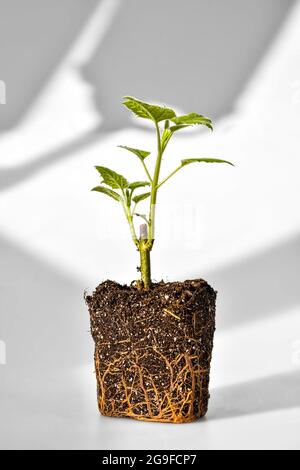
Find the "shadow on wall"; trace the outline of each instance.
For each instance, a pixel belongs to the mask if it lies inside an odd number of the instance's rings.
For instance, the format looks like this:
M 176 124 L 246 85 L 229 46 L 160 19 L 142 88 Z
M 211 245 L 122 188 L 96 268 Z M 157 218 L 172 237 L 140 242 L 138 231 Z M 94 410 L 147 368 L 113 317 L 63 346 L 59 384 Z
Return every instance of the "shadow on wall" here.
M 99 0 L 51 0 L 51 2 L 42 2 L 38 0 L 27 0 L 23 2 L 16 0 L 0 0 L 0 79 L 6 83 L 7 91 L 7 104 L 0 107 L 0 130 L 14 127 L 32 105 L 34 99 L 41 89 L 48 81 L 55 68 L 71 46 L 89 16 L 97 4 Z
M 89 330 L 88 311 L 83 298 L 83 286 L 63 274 L 58 270 L 0 236 L 0 338 L 6 343 L 7 360 L 6 365 L 0 366 L 0 445 L 4 448 L 54 448 L 65 445 L 70 445 L 75 448 L 78 438 L 78 426 L 84 426 L 86 401 L 84 380 L 85 376 L 81 374 L 77 376 L 77 371 L 83 364 L 88 364 L 87 371 L 96 390 L 93 378 L 93 345 Z M 93 408 L 96 417 L 96 393 L 93 393 Z M 77 448 L 82 444 L 78 442 Z
M 226 2 L 197 0 L 189 0 L 188 7 L 179 0 L 152 1 L 128 0 L 120 1 L 116 16 L 107 34 L 100 41 L 92 58 L 81 71 L 84 77 L 93 87 L 95 104 L 104 119 L 99 138 L 106 133 L 132 124 L 129 113 L 119 103 L 124 93 L 131 93 L 152 100 L 175 104 L 184 110 L 197 110 L 216 117 L 228 112 L 275 34 L 294 0 L 252 0 L 230 0 Z M 23 8 L 16 0 L 0 0 L 2 11 L 0 19 L 1 77 L 7 84 L 7 104 L 0 107 L 0 130 L 10 128 L 17 124 L 64 55 L 78 36 L 89 15 L 93 13 L 97 0 L 82 2 L 78 0 L 54 0 L 45 7 L 37 0 L 29 0 Z M 52 152 L 48 152 L 19 167 L 0 169 L 0 191 L 19 183 L 59 160 L 72 156 L 74 152 L 94 142 L 98 129 Z
M 91 361 L 91 356 L 88 313 L 83 298 L 83 286 L 68 278 L 53 267 L 1 237 L 0 242 L 0 257 L 1 261 L 0 270 L 0 309 L 1 313 L 0 322 L 1 339 L 5 341 L 7 346 L 7 367 L 2 368 L 9 373 L 14 374 L 16 370 L 20 370 L 27 378 L 40 372 L 49 375 L 63 370 L 67 371 Z
M 213 390 L 209 416 L 209 420 L 223 419 L 272 411 L 300 407 L 300 375 L 298 371 L 276 375 L 219 389 Z
M 59 149 L 51 150 L 42 154 L 30 161 L 19 165 L 17 167 L 0 169 L 0 192 L 4 191 L 20 183 L 22 183 L 44 169 L 56 164 L 63 159 L 72 158 L 74 153 L 86 148 L 105 136 L 100 128 L 97 127 L 60 147 Z
M 206 273 L 206 277 L 213 286 L 219 291 L 218 306 L 218 328 L 237 326 L 244 323 L 258 320 L 276 314 L 300 304 L 299 274 L 300 258 L 300 235 L 297 236 L 259 253 L 216 271 Z
M 98 47 L 92 59 L 82 70 L 84 78 L 93 86 L 96 106 L 104 118 L 103 127 L 108 130 L 118 129 L 130 123 L 127 113 L 120 108 L 120 99 L 125 93 L 146 99 L 175 105 L 184 111 L 197 110 L 215 118 L 230 112 L 242 89 L 262 57 L 290 8 L 295 0 L 228 0 L 224 3 L 217 0 L 190 0 L 186 3 L 179 0 L 150 1 L 134 0 L 122 2 L 109 32 Z

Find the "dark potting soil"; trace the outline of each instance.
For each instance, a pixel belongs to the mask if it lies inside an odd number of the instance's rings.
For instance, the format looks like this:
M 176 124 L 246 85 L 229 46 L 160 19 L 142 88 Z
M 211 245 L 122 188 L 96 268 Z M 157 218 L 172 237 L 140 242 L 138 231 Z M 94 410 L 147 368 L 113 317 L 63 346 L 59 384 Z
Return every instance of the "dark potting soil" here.
M 98 390 L 98 404 L 101 413 L 108 416 L 129 417 L 151 421 L 172 422 L 188 422 L 206 415 L 209 397 L 208 385 L 215 324 L 215 310 L 216 292 L 203 280 L 155 284 L 148 290 L 140 290 L 135 286 L 123 286 L 111 281 L 102 282 L 91 295 L 86 296 L 91 322 L 91 331 L 95 344 L 95 362 Z

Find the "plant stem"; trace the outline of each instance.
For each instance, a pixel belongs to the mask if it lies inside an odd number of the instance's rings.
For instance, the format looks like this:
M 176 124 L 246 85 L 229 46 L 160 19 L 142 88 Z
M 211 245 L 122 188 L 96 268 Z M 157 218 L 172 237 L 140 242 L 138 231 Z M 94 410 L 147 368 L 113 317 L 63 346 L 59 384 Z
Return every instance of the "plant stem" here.
M 158 184 L 163 152 L 159 127 L 157 123 L 154 125 L 156 126 L 157 140 L 158 151 L 155 169 L 153 179 L 149 178 L 152 184 L 150 206 L 149 220 L 149 224 L 143 225 L 141 227 L 141 234 L 139 243 L 139 247 L 141 264 L 141 276 L 143 285 L 146 290 L 151 286 L 151 260 L 150 253 L 152 249 L 154 241 L 155 233 L 155 213 L 157 196 Z M 149 227 L 149 233 L 147 232 Z
M 152 179 L 147 167 L 144 161 L 142 159 L 142 164 L 148 178 L 150 182 L 151 183 L 152 183 Z
M 157 123 L 155 123 L 157 135 L 157 140 L 158 152 L 155 169 L 152 184 L 151 199 L 150 203 L 149 226 L 149 242 L 152 248 L 155 236 L 155 217 L 157 196 L 158 184 L 163 153 L 162 149 L 161 138 L 159 127 Z
M 158 184 L 157 189 L 158 189 L 165 183 L 173 176 L 182 168 L 182 165 L 181 165 L 175 169 L 171 174 Z
M 139 241 L 137 237 L 133 221 L 133 215 L 130 211 L 130 209 L 125 205 L 127 204 L 123 203 L 123 207 L 125 214 L 126 218 L 128 222 L 132 238 L 134 243 L 139 250 Z
M 147 289 L 151 286 L 151 256 L 150 254 L 154 243 L 155 233 L 155 224 L 156 208 L 157 194 L 158 188 L 166 181 L 163 181 L 159 186 L 159 179 L 163 153 L 160 129 L 158 123 L 155 123 L 157 138 L 157 158 L 153 177 L 152 179 L 144 162 L 142 162 L 147 175 L 151 183 L 151 194 L 150 203 L 149 222 L 141 226 L 140 240 L 137 238 L 133 222 L 133 217 L 135 213 L 136 204 L 132 212 L 126 205 L 126 203 L 123 205 L 130 228 L 133 240 L 140 253 L 141 273 L 141 280 L 144 288 Z
M 145 246 L 147 245 L 142 246 L 143 244 L 141 243 L 139 251 L 140 251 L 141 272 L 141 278 L 144 288 L 148 290 L 151 285 L 151 269 L 150 250 Z
M 148 228 L 147 224 L 142 224 L 140 227 L 140 237 L 139 246 L 141 266 L 141 278 L 144 288 L 147 289 L 151 286 L 151 266 L 150 253 L 151 249 L 148 245 Z

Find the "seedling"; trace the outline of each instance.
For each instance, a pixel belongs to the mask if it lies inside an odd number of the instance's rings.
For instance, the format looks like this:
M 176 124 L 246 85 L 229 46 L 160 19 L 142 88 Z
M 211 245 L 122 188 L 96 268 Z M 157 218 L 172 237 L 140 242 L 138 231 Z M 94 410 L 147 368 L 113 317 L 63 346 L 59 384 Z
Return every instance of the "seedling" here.
M 141 269 L 141 279 L 138 284 L 140 288 L 148 289 L 151 285 L 151 265 L 150 254 L 152 250 L 155 238 L 155 224 L 157 197 L 162 186 L 184 167 L 193 163 L 224 163 L 234 166 L 231 162 L 225 160 L 213 158 L 183 158 L 178 166 L 165 178 L 160 180 L 162 157 L 171 139 L 175 133 L 193 125 L 201 125 L 213 130 L 211 118 L 195 113 L 179 116 L 170 108 L 149 104 L 129 96 L 124 96 L 123 105 L 133 112 L 136 117 L 147 119 L 153 122 L 156 131 L 157 145 L 157 154 L 154 172 L 152 176 L 146 163 L 150 152 L 125 146 L 119 146 L 139 158 L 147 180 L 130 182 L 123 176 L 108 168 L 101 166 L 95 166 L 102 178 L 101 185 L 91 189 L 104 194 L 114 199 L 122 205 L 130 230 L 133 241 L 140 254 Z M 149 198 L 149 204 L 148 215 L 140 214 L 137 210 L 140 203 Z M 141 217 L 144 223 L 140 227 L 140 232 L 138 237 L 135 225 L 135 217 Z

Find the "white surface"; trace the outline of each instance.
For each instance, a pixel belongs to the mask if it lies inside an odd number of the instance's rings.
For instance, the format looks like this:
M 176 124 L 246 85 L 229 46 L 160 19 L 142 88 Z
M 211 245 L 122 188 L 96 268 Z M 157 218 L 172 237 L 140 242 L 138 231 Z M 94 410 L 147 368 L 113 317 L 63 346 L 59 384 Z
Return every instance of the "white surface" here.
M 90 365 L 76 369 L 67 369 L 58 375 L 57 369 L 49 373 L 43 370 L 31 377 L 18 371 L 18 376 L 11 378 L 5 399 L 5 406 L 1 411 L 1 448 L 66 449 L 203 449 L 299 449 L 300 395 L 299 362 L 300 356 L 298 351 L 298 365 L 293 347 L 295 334 L 291 327 L 299 331 L 300 323 L 298 312 L 294 311 L 277 320 L 263 321 L 246 328 L 238 328 L 232 331 L 217 335 L 212 374 L 212 394 L 209 413 L 206 419 L 191 424 L 177 425 L 138 422 L 131 420 L 111 419 L 98 416 L 96 407 L 95 379 Z
M 300 165 L 299 150 L 300 86 L 299 39 L 300 9 L 298 4 L 290 20 L 239 100 L 235 113 L 217 123 L 215 134 L 193 132 L 177 140 L 164 163 L 164 173 L 174 167 L 180 156 L 198 155 L 221 156 L 235 162 L 237 167 L 206 167 L 188 168 L 169 185 L 161 196 L 160 220 L 153 259 L 154 278 L 180 279 L 201 276 L 207 278 L 219 291 L 218 325 L 212 372 L 212 396 L 208 418 L 199 422 L 180 426 L 153 424 L 99 417 L 97 413 L 92 358 L 92 344 L 88 334 L 88 320 L 82 297 L 83 288 L 91 289 L 105 277 L 127 282 L 134 278 L 137 261 L 124 221 L 118 217 L 120 211 L 115 203 L 88 191 L 98 180 L 93 164 L 110 165 L 129 175 L 141 175 L 133 160 L 114 146 L 122 144 L 153 149 L 153 136 L 144 129 L 125 129 L 107 134 L 95 131 L 101 121 L 93 108 L 90 91 L 81 81 L 72 65 L 74 58 L 82 59 L 73 51 L 59 69 L 20 126 L 1 135 L 0 144 L 3 190 L 0 201 L 1 259 L 1 340 L 7 343 L 7 366 L 0 366 L 1 386 L 0 448 L 14 448 L 177 449 L 300 448 L 300 297 L 299 280 L 300 240 L 299 183 Z M 183 216 L 187 229 L 178 230 Z M 41 152 L 49 164 L 41 165 Z

